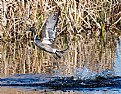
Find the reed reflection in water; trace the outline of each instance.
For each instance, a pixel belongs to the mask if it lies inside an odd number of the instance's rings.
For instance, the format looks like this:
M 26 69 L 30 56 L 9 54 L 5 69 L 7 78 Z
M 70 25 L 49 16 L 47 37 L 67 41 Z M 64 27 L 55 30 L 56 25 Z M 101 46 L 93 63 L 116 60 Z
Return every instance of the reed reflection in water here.
M 0 56 L 1 54 L 0 71 L 0 76 L 5 76 L 13 74 L 16 74 L 35 73 L 47 73 L 59 75 L 72 75 L 77 67 L 81 68 L 86 67 L 92 70 L 93 71 L 100 72 L 106 70 L 115 70 L 115 57 L 115 44 L 110 34 L 109 33 L 110 39 L 111 41 L 106 43 L 103 47 L 100 43 L 99 39 L 86 39 L 82 37 L 77 37 L 77 41 L 73 40 L 70 45 L 68 50 L 61 59 L 57 59 L 52 55 L 48 53 L 38 49 L 34 44 L 32 40 L 27 36 L 21 36 L 21 38 L 9 41 L 1 41 L 0 52 L 1 50 Z M 57 42 L 56 41 L 57 45 L 58 48 L 62 48 L 66 47 L 66 45 L 64 41 L 64 36 L 60 36 L 62 37 L 58 37 Z M 70 40 L 69 37 L 68 40 Z
M 3 94 L 110 94 L 111 93 L 116 94 L 120 94 L 121 92 L 117 91 L 105 91 L 107 90 L 103 91 L 104 90 L 100 91 L 102 90 L 99 91 L 98 90 L 96 91 L 68 91 L 70 92 L 56 91 L 57 92 L 53 91 L 45 90 L 39 91 L 33 90 L 29 91 L 21 89 L 9 88 L 4 88 L 4 87 L 0 89 L 0 93 Z

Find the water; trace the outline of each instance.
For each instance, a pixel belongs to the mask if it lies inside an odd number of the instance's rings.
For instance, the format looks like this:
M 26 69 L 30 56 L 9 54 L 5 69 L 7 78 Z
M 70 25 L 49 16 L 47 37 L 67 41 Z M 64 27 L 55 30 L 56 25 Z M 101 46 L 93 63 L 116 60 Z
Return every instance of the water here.
M 107 94 L 121 94 L 118 92 L 121 92 L 121 77 L 119 76 L 114 76 L 114 74 L 112 74 L 112 71 L 104 71 L 102 76 L 102 73 L 94 73 L 90 70 L 86 68 L 80 69 L 78 67 L 78 72 L 77 76 L 75 73 L 73 76 L 64 76 L 58 77 L 53 75 L 41 74 L 25 74 L 13 75 L 5 78 L 1 78 L 0 81 L 0 86 L 6 88 L 18 88 L 23 89 L 27 91 L 41 91 L 55 92 L 73 92 L 72 94 L 76 92 L 83 92 L 83 94 L 101 94 L 105 94 L 105 92 L 111 92 Z M 79 77 L 79 70 L 81 73 Z M 82 72 L 83 70 L 85 74 L 85 76 Z M 89 75 L 87 74 L 92 73 Z
M 21 51 L 21 54 L 18 53 L 16 54 L 19 55 L 21 57 L 19 62 L 17 64 L 19 65 L 14 65 L 15 59 L 10 58 L 10 61 L 12 61 L 12 62 L 8 62 L 3 66 L 1 62 L 1 68 L 5 68 L 5 73 L 3 70 L 3 74 L 7 74 L 6 75 L 0 78 L 0 93 L 3 94 L 49 94 L 49 93 L 56 94 L 121 94 L 121 45 L 121 41 L 118 41 L 115 53 L 115 62 L 110 61 L 113 63 L 108 62 L 111 67 L 107 68 L 107 63 L 102 63 L 96 64 L 101 66 L 94 66 L 93 67 L 94 63 L 90 66 L 86 63 L 83 65 L 88 65 L 88 67 L 86 66 L 82 67 L 75 65 L 77 64 L 72 62 L 72 66 L 70 66 L 71 64 L 63 64 L 63 61 L 55 63 L 54 62 L 51 66 L 46 64 L 41 65 L 39 65 L 38 60 L 34 58 L 32 64 L 30 61 L 32 56 L 29 54 L 32 53 L 30 50 L 31 49 L 26 48 L 25 53 L 28 55 L 22 55 L 23 52 L 24 54 L 24 51 Z M 45 72 L 43 72 L 43 71 L 39 73 L 34 71 L 36 70 L 34 69 L 42 70 L 37 66 L 41 66 L 44 71 L 45 69 Z M 9 60 L 10 55 L 6 56 L 8 57 L 7 59 L 4 57 L 6 61 Z M 75 62 L 77 61 L 74 59 L 70 59 L 70 61 L 71 61 L 75 60 Z M 67 74 L 71 71 L 73 72 L 71 74 Z M 96 69 L 96 68 L 100 71 L 95 71 Z M 9 75 L 9 71 L 12 72 Z M 47 71 L 47 70 L 50 72 L 49 74 Z M 53 73 L 52 73 L 49 71 L 53 71 Z M 45 62 L 44 61 L 40 59 L 43 62 Z M 20 49 L 22 50 L 24 48 Z M 24 58 L 25 56 L 26 58 L 26 59 Z M 107 60 L 106 62 L 109 60 L 105 59 Z M 80 65 L 82 63 L 81 61 Z M 10 71 L 6 70 L 9 69 L 9 70 Z M 17 71 L 17 72 L 15 71 L 16 69 Z M 47 60 L 46 58 L 45 61 Z M 44 68 L 43 65 L 45 66 Z M 18 67 L 15 66 L 20 66 Z M 67 72 L 66 74 L 65 71 Z M 54 69 L 53 67 L 54 65 Z M 94 71 L 93 69 L 94 67 Z M 13 76 L 12 74 L 13 72 Z
M 116 75 L 121 76 L 121 41 L 119 41 L 117 42 L 116 55 Z

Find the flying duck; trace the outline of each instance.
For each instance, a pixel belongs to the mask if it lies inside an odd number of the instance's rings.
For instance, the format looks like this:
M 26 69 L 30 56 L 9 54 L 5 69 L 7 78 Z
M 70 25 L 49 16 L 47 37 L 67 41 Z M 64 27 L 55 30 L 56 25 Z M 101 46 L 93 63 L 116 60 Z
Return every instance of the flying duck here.
M 59 19 L 60 11 L 59 9 L 59 11 L 49 16 L 45 23 L 44 24 L 40 32 L 40 38 L 38 38 L 38 34 L 36 33 L 34 37 L 34 42 L 37 47 L 43 50 L 52 54 L 56 54 L 57 57 L 61 58 L 64 52 L 68 49 L 68 45 L 67 44 L 67 48 L 63 50 L 59 50 L 55 48 L 52 47 L 52 45 L 54 41 L 55 37 L 56 38 L 55 34 L 56 36 L 56 27 Z M 27 31 L 31 31 L 35 33 L 36 31 L 35 26 L 30 27 Z

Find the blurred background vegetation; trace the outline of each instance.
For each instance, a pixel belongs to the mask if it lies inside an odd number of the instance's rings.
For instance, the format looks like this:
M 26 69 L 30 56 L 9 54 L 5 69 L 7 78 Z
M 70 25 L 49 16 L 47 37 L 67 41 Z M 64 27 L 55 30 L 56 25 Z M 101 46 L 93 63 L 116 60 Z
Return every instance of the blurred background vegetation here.
M 116 44 L 115 40 L 120 37 L 121 31 L 121 4 L 120 0 L 1 0 L 0 3 L 0 76 L 18 73 L 50 73 L 73 74 L 75 68 L 80 67 L 87 67 L 92 70 L 99 72 L 103 70 L 107 70 L 115 68 L 115 50 Z M 39 32 L 43 24 L 48 17 L 49 14 L 54 13 L 59 7 L 61 12 L 57 29 L 57 36 L 55 44 L 60 50 L 66 47 L 67 43 L 69 43 L 69 50 L 64 54 L 63 58 L 59 59 L 55 59 L 54 56 L 39 49 L 34 45 L 33 40 L 33 34 L 26 34 L 25 30 L 34 24 Z

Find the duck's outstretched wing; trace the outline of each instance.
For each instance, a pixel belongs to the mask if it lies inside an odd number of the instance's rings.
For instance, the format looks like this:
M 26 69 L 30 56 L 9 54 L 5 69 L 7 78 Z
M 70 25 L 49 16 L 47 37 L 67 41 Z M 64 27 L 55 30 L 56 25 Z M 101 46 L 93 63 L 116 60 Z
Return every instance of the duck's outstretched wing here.
M 55 36 L 56 32 L 56 26 L 58 22 L 60 13 L 60 9 L 59 11 L 49 16 L 44 25 L 41 32 L 41 36 L 43 39 L 42 38 L 42 43 L 48 44 L 52 44 L 51 41 L 54 41 Z

